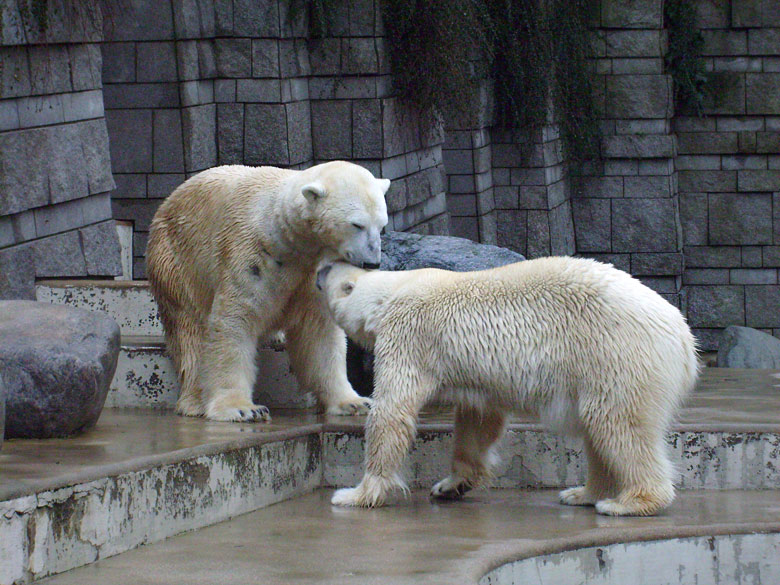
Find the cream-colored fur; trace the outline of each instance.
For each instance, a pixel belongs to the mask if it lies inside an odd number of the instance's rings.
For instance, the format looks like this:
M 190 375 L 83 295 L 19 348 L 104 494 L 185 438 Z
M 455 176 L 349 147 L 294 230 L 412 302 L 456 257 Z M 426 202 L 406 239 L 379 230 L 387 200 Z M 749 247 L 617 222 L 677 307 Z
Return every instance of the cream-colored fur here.
M 334 322 L 314 287 L 315 267 L 325 259 L 346 259 L 356 264 L 379 264 L 381 231 L 388 221 L 384 195 L 390 183 L 353 164 L 337 161 L 298 171 L 266 167 L 224 166 L 204 171 L 179 186 L 158 209 L 151 226 L 147 251 L 148 275 L 164 326 L 169 352 L 177 369 L 181 386 L 177 409 L 180 414 L 230 421 L 269 419 L 268 409 L 251 401 L 256 374 L 255 358 L 258 340 L 283 331 L 292 366 L 301 387 L 314 391 L 329 414 L 365 413 L 371 401 L 357 395 L 347 380 L 345 360 L 346 345 L 344 333 Z
M 612 266 L 585 259 L 552 256 L 479 272 L 459 273 L 430 269 L 401 272 L 367 271 L 341 263 L 326 267 L 317 275 L 335 319 L 352 338 L 375 351 L 375 388 L 366 431 L 366 473 L 358 487 L 335 492 L 333 504 L 364 506 L 382 505 L 389 489 L 402 483 L 396 475 L 415 435 L 416 418 L 423 404 L 434 396 L 447 396 L 456 403 L 455 449 L 451 475 L 432 487 L 435 497 L 457 497 L 490 478 L 494 447 L 503 432 L 506 413 L 513 410 L 537 413 L 552 425 L 584 435 L 589 470 L 586 485 L 561 491 L 561 502 L 573 505 L 595 505 L 598 512 L 611 515 L 650 515 L 669 505 L 674 497 L 671 465 L 667 456 L 664 438 L 674 412 L 697 380 L 699 365 L 694 338 L 679 311 L 646 286 Z

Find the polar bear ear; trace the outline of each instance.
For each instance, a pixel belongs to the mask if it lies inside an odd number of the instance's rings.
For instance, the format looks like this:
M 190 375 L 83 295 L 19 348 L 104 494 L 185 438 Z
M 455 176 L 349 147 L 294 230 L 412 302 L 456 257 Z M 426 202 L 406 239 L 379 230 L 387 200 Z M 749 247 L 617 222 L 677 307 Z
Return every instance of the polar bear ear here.
M 318 182 L 313 182 L 303 186 L 301 190 L 304 197 L 310 202 L 312 202 L 325 197 L 327 193 L 324 186 Z
M 391 183 L 389 179 L 385 179 L 381 178 L 383 179 L 377 179 L 383 195 L 387 192 L 389 188 Z

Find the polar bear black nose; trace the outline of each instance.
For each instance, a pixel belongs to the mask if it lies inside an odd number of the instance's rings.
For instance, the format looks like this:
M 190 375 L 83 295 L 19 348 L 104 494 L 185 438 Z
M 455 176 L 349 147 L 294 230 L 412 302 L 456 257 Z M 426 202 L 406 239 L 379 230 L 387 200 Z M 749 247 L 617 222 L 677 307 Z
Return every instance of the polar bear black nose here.
M 365 269 L 378 269 L 380 265 L 379 263 L 374 263 L 364 262 L 362 267 Z

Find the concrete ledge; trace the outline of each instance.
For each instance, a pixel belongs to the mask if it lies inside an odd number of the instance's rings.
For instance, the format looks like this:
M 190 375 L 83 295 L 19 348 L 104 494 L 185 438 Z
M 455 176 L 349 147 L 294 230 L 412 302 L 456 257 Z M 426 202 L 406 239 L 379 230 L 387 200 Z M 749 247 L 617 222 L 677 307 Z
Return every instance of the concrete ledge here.
M 234 448 L 224 445 L 215 453 L 196 455 L 197 449 L 179 456 L 179 461 L 154 465 L 149 460 L 146 468 L 113 474 L 117 470 L 101 469 L 106 477 L 0 502 L 0 583 L 23 583 L 61 572 L 184 532 L 210 525 L 313 490 L 321 481 L 320 437 L 316 432 L 265 443 L 255 440 L 255 444 Z

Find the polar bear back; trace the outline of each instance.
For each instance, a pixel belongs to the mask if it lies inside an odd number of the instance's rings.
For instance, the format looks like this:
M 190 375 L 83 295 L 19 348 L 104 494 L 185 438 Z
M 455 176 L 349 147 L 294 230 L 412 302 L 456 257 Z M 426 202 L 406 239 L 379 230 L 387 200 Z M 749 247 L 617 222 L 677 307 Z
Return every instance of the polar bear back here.
M 377 332 L 377 355 L 413 348 L 420 354 L 417 358 L 445 388 L 483 388 L 511 403 L 532 411 L 544 410 L 557 401 L 575 402 L 582 393 L 602 393 L 607 385 L 642 387 L 642 399 L 667 402 L 674 407 L 695 382 L 698 370 L 695 341 L 680 312 L 659 295 L 629 275 L 608 265 L 585 259 L 554 257 L 537 259 L 479 272 L 457 273 L 429 269 L 410 272 L 382 304 L 382 320 Z M 519 394 L 507 395 L 507 388 Z M 627 400 L 626 394 L 614 399 Z

